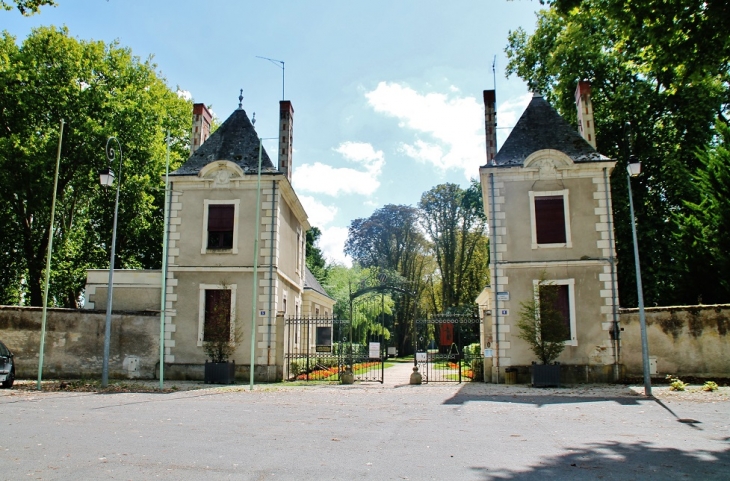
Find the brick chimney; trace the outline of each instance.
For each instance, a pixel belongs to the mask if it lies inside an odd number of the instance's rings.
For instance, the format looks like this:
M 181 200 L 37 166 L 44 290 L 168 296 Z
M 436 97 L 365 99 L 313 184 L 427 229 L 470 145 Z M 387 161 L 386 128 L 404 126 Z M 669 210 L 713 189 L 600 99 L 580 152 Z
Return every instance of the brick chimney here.
M 485 121 L 486 147 L 487 165 L 491 165 L 493 162 L 497 152 L 496 127 L 497 127 L 496 114 L 496 90 L 485 90 L 483 93 L 485 109 Z
M 293 138 L 293 115 L 294 111 L 290 101 L 283 99 L 280 103 L 279 151 L 278 160 L 278 170 L 284 173 L 289 181 L 291 181 L 292 173 L 292 160 Z
M 577 115 L 579 127 L 579 131 L 583 138 L 595 149 L 597 148 L 595 137 L 595 130 L 593 109 L 590 92 L 590 83 L 586 81 L 579 81 L 575 93 L 575 99 L 577 110 Z
M 212 115 L 206 106 L 202 103 L 197 103 L 193 105 L 193 119 L 190 149 L 192 154 L 206 141 L 210 134 Z

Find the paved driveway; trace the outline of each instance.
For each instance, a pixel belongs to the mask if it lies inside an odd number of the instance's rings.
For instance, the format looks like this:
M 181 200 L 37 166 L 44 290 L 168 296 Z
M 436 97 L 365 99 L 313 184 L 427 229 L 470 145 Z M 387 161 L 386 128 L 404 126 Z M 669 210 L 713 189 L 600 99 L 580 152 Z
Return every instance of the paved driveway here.
M 730 471 L 730 405 L 727 394 L 699 394 L 680 399 L 662 391 L 657 401 L 634 396 L 627 387 L 606 386 L 541 391 L 524 386 L 495 386 L 481 383 L 413 386 L 395 382 L 382 385 L 280 387 L 259 385 L 252 393 L 246 386 L 167 393 L 129 393 L 115 394 L 0 391 L 0 479 L 144 479 L 343 480 L 366 479 L 379 480 L 610 479 L 625 480 L 666 479 L 728 479 Z

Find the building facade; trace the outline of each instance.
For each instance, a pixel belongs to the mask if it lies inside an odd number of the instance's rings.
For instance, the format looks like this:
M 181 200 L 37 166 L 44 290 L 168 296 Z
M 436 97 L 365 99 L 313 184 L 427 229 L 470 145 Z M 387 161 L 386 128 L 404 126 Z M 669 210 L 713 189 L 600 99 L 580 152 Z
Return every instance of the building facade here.
M 201 377 L 206 355 L 203 346 L 206 339 L 206 324 L 223 311 L 230 322 L 231 339 L 236 341 L 236 350 L 231 359 L 236 361 L 238 375 L 248 379 L 250 368 L 252 326 L 255 334 L 255 381 L 282 380 L 284 351 L 284 318 L 316 314 L 331 316 L 334 303 L 308 271 L 305 262 L 306 231 L 310 228 L 306 213 L 291 185 L 291 165 L 293 108 L 288 100 L 280 102 L 279 169 L 274 165 L 241 104 L 217 130 L 206 139 L 205 123 L 207 110 L 200 103 L 194 106 L 192 154 L 182 166 L 170 174 L 169 237 L 165 321 L 165 354 L 166 372 L 189 378 Z M 134 301 L 143 281 L 149 282 L 149 290 L 159 292 L 161 282 L 152 283 L 147 276 L 120 272 L 120 283 L 115 282 L 114 309 L 121 310 Z M 107 271 L 89 272 L 88 307 L 98 309 L 105 303 L 106 289 L 100 282 Z M 258 241 L 254 252 L 257 231 Z
M 543 279 L 557 290 L 559 303 L 570 332 L 565 341 L 565 348 L 558 361 L 576 371 L 585 372 L 584 381 L 609 380 L 619 376 L 618 309 L 610 183 L 610 174 L 616 163 L 596 151 L 589 86 L 581 81 L 576 92 L 577 107 L 581 115 L 583 136 L 571 126 L 539 95 L 535 95 L 502 147 L 490 158 L 489 142 L 496 128 L 493 112 L 494 93 L 484 92 L 489 162 L 479 169 L 485 212 L 490 221 L 491 262 L 490 267 L 491 286 L 479 297 L 484 317 L 483 342 L 493 348 L 491 363 L 492 380 L 502 382 L 505 367 L 520 368 L 524 373 L 536 358 L 527 342 L 519 338 L 517 326 L 522 304 L 539 297 L 539 284 Z

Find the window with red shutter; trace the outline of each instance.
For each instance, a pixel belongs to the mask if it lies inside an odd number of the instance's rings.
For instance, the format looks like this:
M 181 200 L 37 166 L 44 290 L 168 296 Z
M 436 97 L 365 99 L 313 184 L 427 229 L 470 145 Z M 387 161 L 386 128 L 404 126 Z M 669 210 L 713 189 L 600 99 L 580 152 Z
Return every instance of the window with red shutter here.
M 231 291 L 226 289 L 213 289 L 205 291 L 205 323 L 203 333 L 203 341 L 214 341 L 230 337 L 230 320 L 231 298 Z
M 231 249 L 233 246 L 233 239 L 235 206 L 231 204 L 215 204 L 208 206 L 208 238 L 207 247 L 210 249 Z
M 544 285 L 540 287 L 540 302 L 542 303 L 546 301 L 546 296 L 543 294 L 549 289 L 555 291 L 555 295 L 549 297 L 553 297 L 554 302 L 553 308 L 560 313 L 567 328 L 568 335 L 565 340 L 570 342 L 571 338 L 570 299 L 569 294 L 569 285 L 556 285 L 552 284 L 550 285 Z
M 566 243 L 566 230 L 565 221 L 564 196 L 537 196 L 534 198 L 535 216 L 535 227 L 537 244 L 562 244 Z

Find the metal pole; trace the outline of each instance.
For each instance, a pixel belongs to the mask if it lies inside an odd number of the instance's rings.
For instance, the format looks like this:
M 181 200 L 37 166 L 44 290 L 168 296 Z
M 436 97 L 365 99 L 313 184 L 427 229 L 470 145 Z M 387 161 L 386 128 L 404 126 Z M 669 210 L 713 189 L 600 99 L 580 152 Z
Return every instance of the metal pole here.
M 117 184 L 113 225 L 113 232 L 111 250 L 106 312 L 104 345 L 102 375 L 102 387 L 107 387 L 108 383 L 109 354 L 110 346 L 112 302 L 113 292 L 113 280 L 115 256 L 115 249 L 118 211 L 120 188 L 122 177 L 122 151 L 120 143 L 116 137 L 109 137 L 106 146 L 106 151 L 107 157 L 111 164 L 115 157 L 115 150 L 109 148 L 109 144 L 113 140 L 118 144 L 120 158 L 119 165 L 119 177 L 117 180 Z
M 39 361 L 37 383 L 37 389 L 41 390 L 42 373 L 44 358 L 44 351 L 46 327 L 47 315 L 47 303 L 49 287 L 52 250 L 54 227 L 55 207 L 56 203 L 57 187 L 60 164 L 61 149 L 64 124 L 64 119 L 60 119 L 60 126 L 54 182 L 48 244 L 45 274 L 41 331 L 41 336 L 39 354 Z
M 170 135 L 168 129 L 167 135 L 166 171 L 165 178 L 165 195 L 163 209 L 163 217 L 164 221 L 162 256 L 161 295 L 160 332 L 159 347 L 159 361 L 160 365 L 159 372 L 159 388 L 163 390 L 164 384 L 164 361 L 165 349 L 164 344 L 165 338 L 166 302 L 166 280 L 168 261 L 168 246 L 169 198 L 169 171 L 170 149 Z
M 641 335 L 643 372 L 645 392 L 645 396 L 652 396 L 651 389 L 651 382 L 649 366 L 649 356 L 643 293 L 640 268 L 640 264 L 635 219 L 631 185 L 631 177 L 627 166 L 627 178 L 630 206 L 635 263 L 637 290 L 639 309 Z

